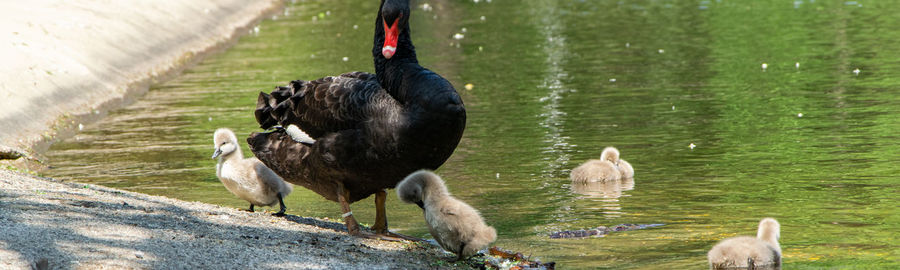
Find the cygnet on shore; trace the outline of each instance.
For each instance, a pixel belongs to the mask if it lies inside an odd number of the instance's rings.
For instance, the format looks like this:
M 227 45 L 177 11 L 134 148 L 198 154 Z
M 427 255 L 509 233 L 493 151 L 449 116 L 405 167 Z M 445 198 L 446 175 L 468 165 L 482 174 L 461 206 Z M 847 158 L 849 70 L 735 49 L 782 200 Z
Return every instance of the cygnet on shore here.
M 219 179 L 230 192 L 250 203 L 249 211 L 254 213 L 254 205 L 261 206 L 272 206 L 280 203 L 280 211 L 273 215 L 283 216 L 286 209 L 282 199 L 293 191 L 293 187 L 276 174 L 255 157 L 249 158 L 244 158 L 235 134 L 228 128 L 218 128 L 214 135 L 215 151 L 211 158 L 219 158 L 216 167 L 216 174 Z
M 711 269 L 780 269 L 782 260 L 782 253 L 778 241 L 780 237 L 780 225 L 774 218 L 763 218 L 759 224 L 757 237 L 744 236 L 729 238 L 722 241 L 715 245 L 708 253 L 708 258 Z
M 437 242 L 446 250 L 457 254 L 457 261 L 473 255 L 496 240 L 496 230 L 485 223 L 478 211 L 469 205 L 453 197 L 448 191 L 442 179 L 431 171 L 420 170 L 409 175 L 397 185 L 397 194 L 402 201 L 416 204 L 423 209 L 430 232 Z

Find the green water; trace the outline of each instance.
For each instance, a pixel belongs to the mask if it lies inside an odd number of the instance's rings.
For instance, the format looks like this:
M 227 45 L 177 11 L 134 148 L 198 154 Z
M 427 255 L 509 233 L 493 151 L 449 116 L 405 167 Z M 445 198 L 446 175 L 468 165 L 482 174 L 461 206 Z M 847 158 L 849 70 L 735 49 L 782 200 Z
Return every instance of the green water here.
M 720 239 L 737 235 L 754 235 L 759 219 L 774 216 L 782 224 L 781 241 L 786 269 L 900 268 L 900 118 L 900 7 L 883 1 L 525 1 L 428 1 L 433 10 L 414 9 L 411 24 L 420 62 L 451 80 L 466 100 L 469 126 L 455 155 L 439 171 L 455 195 L 479 209 L 500 236 L 496 245 L 558 263 L 562 268 L 622 268 L 701 269 L 706 267 L 706 252 Z M 258 129 L 252 116 L 257 94 L 294 79 L 311 79 L 358 70 L 371 72 L 372 22 L 378 1 L 309 1 L 291 2 L 284 13 L 262 23 L 258 33 L 246 35 L 234 47 L 197 65 L 172 81 L 158 85 L 136 103 L 84 128 L 76 137 L 54 145 L 47 155 L 53 168 L 43 173 L 60 179 L 95 183 L 135 191 L 243 208 L 248 204 L 227 192 L 215 177 L 212 134 L 217 127 L 230 127 L 242 137 Z M 576 194 L 568 177 L 571 168 L 599 155 L 604 146 L 616 146 L 637 171 L 633 186 L 607 186 Z M 340 206 L 300 187 L 286 199 L 289 214 L 338 219 Z M 390 228 L 411 235 L 428 236 L 419 208 L 400 203 L 392 193 L 388 200 Z M 592 239 L 548 239 L 549 232 L 624 223 L 666 223 L 663 227 L 619 233 Z M 374 223 L 374 203 L 372 197 L 351 206 L 362 223 Z

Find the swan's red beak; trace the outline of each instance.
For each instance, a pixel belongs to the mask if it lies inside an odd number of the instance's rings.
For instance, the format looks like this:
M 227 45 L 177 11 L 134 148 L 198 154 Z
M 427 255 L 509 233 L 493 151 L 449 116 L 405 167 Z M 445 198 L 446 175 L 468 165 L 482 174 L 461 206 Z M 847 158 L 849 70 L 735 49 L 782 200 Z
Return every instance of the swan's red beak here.
M 390 59 L 395 53 L 397 48 L 397 44 L 399 35 L 399 28 L 398 26 L 400 17 L 396 18 L 390 27 L 385 21 L 383 21 L 385 32 L 385 41 L 382 48 L 382 54 L 386 59 Z

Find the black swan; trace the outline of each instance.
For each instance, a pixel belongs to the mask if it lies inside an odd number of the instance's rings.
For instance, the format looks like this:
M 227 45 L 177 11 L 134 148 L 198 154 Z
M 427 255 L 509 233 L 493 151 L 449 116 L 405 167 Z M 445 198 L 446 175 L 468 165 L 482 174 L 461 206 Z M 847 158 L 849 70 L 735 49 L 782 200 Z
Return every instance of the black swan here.
M 431 234 L 440 245 L 446 250 L 457 254 L 456 260 L 461 260 L 473 255 L 496 240 L 496 230 L 492 227 L 487 225 L 477 210 L 464 202 L 452 196 L 447 189 L 441 177 L 428 170 L 421 170 L 411 174 L 398 184 L 396 189 L 398 197 L 404 202 L 417 204 L 423 211 Z
M 327 199 L 340 203 L 348 233 L 359 236 L 384 238 L 406 237 L 388 232 L 385 211 L 386 188 L 392 188 L 407 175 L 419 169 L 435 170 L 448 159 L 458 144 L 465 128 L 466 116 L 462 100 L 452 85 L 441 76 L 419 65 L 410 36 L 409 24 L 410 10 L 408 0 L 383 0 L 376 18 L 373 54 L 376 74 L 353 72 L 311 81 L 293 80 L 288 86 L 278 87 L 270 94 L 260 93 L 255 113 L 257 121 L 264 130 L 280 125 L 275 131 L 251 134 L 248 140 L 252 152 L 270 168 L 289 182 L 306 187 Z M 350 209 L 349 204 L 368 197 L 376 194 L 376 220 L 373 228 L 378 235 L 362 232 Z

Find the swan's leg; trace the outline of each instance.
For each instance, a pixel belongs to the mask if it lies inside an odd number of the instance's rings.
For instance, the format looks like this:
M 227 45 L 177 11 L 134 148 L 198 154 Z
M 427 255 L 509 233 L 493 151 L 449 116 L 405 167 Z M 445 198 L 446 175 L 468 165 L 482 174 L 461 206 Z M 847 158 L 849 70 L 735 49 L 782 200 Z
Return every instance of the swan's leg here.
M 458 251 L 458 255 L 456 259 L 456 261 L 464 260 L 462 259 L 465 257 L 463 257 L 465 245 L 465 243 L 460 243 L 460 246 Z
M 385 205 L 386 199 L 386 193 L 384 190 L 380 190 L 375 194 L 376 214 L 376 218 L 374 226 L 371 228 L 378 234 L 384 234 L 388 232 L 387 226 Z
M 385 205 L 387 194 L 385 190 L 381 190 L 375 194 L 376 212 L 376 220 L 374 226 L 371 228 L 379 235 L 383 236 L 383 239 L 387 240 L 398 241 L 402 240 L 417 241 L 422 241 L 422 239 L 390 232 L 387 225 Z
M 250 212 L 255 212 L 254 209 L 254 205 L 251 203 L 248 210 Z
M 337 197 L 343 213 L 343 218 L 349 234 L 356 236 L 363 236 L 358 223 L 353 216 L 349 206 L 349 191 L 345 190 L 342 184 L 338 184 L 337 193 Z
M 283 201 L 283 198 L 281 193 L 280 192 L 275 195 L 277 196 L 280 206 L 280 211 L 272 215 L 277 216 L 281 217 L 284 216 L 285 216 L 286 207 Z

